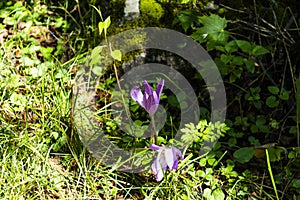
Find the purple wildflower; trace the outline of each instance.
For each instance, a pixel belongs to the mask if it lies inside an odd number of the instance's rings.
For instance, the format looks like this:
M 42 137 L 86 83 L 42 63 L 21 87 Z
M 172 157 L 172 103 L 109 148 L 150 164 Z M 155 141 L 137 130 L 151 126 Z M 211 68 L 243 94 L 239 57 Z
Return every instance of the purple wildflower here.
M 170 171 L 178 168 L 178 164 L 179 160 L 183 160 L 183 156 L 180 150 L 174 147 L 170 148 L 165 148 L 167 147 L 160 146 L 153 144 L 151 144 L 149 148 L 155 151 L 158 151 L 158 155 L 157 157 L 152 164 L 152 169 L 156 174 L 156 181 L 161 181 L 163 178 L 166 171 L 167 167 L 169 167 Z
M 144 80 L 144 90 L 145 90 L 144 94 L 142 93 L 140 88 L 137 86 L 136 86 L 131 90 L 130 94 L 133 100 L 137 102 L 140 105 L 152 116 L 153 116 L 157 109 L 159 104 L 160 98 L 164 84 L 164 79 L 162 79 L 158 84 L 155 91 L 153 91 L 152 87 L 148 84 L 146 80 Z

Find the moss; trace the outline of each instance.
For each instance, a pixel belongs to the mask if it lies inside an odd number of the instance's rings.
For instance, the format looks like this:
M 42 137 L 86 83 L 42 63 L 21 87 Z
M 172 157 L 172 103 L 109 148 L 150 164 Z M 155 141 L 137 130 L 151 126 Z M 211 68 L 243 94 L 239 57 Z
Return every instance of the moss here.
M 143 18 L 144 18 L 148 17 L 153 19 L 159 21 L 159 20 L 164 14 L 164 10 L 160 4 L 154 0 L 140 0 L 140 9 L 142 17 Z

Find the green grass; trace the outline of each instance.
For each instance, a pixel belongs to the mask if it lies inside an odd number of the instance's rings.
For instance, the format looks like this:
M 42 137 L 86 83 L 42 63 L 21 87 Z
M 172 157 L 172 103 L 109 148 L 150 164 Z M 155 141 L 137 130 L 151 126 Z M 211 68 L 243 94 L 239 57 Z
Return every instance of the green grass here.
M 239 148 L 236 143 L 232 145 L 227 140 L 217 144 L 214 150 L 205 156 L 199 157 L 197 153 L 197 143 L 188 149 L 184 160 L 180 162 L 178 170 L 167 173 L 162 182 L 156 182 L 154 173 L 148 172 L 135 174 L 117 171 L 104 165 L 101 161 L 94 159 L 81 142 L 73 123 L 72 114 L 72 89 L 76 72 L 83 61 L 100 40 L 97 29 L 99 17 L 97 11 L 90 4 L 96 3 L 91 1 L 82 1 L 78 3 L 71 1 L 56 3 L 49 1 L 34 1 L 21 3 L 10 2 L 0 3 L 0 59 L 0 199 L 133 199 L 225 199 L 276 199 L 280 196 L 287 198 L 299 199 L 299 169 L 297 172 L 298 157 L 300 153 L 299 147 L 288 148 L 287 160 L 279 159 L 284 163 L 282 168 L 272 164 L 267 153 L 267 162 L 260 158 L 254 159 L 244 165 L 237 162 L 233 157 L 233 151 Z M 116 129 L 112 133 L 112 137 L 118 141 L 122 139 L 122 135 Z M 286 180 L 281 171 L 283 167 L 287 175 L 292 181 Z M 232 135 L 237 134 L 237 132 L 229 131 L 225 134 Z M 103 113 L 107 114 L 110 109 L 104 109 Z M 114 84 L 105 82 L 110 86 L 110 90 Z M 190 130 L 192 134 L 199 130 Z M 270 177 L 266 177 L 269 169 Z M 171 128 L 177 127 L 171 123 Z M 234 139 L 240 139 L 237 135 Z

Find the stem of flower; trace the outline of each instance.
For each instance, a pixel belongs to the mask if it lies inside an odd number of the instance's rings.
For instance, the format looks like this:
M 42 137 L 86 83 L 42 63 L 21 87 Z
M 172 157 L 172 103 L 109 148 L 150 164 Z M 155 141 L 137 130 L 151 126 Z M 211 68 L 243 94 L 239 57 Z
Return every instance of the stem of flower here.
M 158 145 L 158 138 L 156 129 L 154 115 L 150 115 L 151 120 L 154 133 L 153 137 L 154 135 L 154 144 Z

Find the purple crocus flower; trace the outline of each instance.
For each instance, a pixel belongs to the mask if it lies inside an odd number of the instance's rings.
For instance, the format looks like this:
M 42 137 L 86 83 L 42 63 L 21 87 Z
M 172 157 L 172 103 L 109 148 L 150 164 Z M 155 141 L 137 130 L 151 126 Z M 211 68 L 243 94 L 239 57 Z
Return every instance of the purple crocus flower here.
M 164 79 L 162 79 L 158 84 L 156 88 L 156 91 L 153 91 L 152 87 L 148 84 L 146 80 L 144 80 L 144 90 L 145 90 L 144 94 L 142 93 L 140 88 L 137 86 L 136 86 L 131 90 L 130 94 L 133 100 L 137 102 L 140 105 L 152 116 L 153 116 L 157 109 L 159 104 L 160 98 L 164 84 Z
M 170 171 L 178 168 L 178 164 L 179 160 L 183 160 L 183 156 L 180 150 L 174 147 L 170 148 L 167 148 L 163 146 L 159 146 L 154 144 L 151 144 L 149 148 L 155 151 L 158 151 L 158 155 L 156 159 L 154 161 L 151 166 L 153 171 L 156 173 L 156 181 L 161 181 L 163 178 L 166 171 L 167 167 L 169 167 Z

